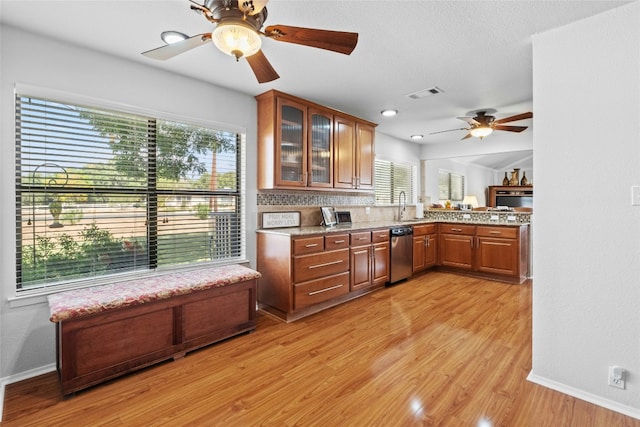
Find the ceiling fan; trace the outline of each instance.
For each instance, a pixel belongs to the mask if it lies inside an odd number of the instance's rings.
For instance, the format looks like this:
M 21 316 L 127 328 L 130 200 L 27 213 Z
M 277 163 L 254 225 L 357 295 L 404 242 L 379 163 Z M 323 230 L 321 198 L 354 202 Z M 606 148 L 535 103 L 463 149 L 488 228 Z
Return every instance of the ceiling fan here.
M 533 118 L 533 112 L 527 112 L 496 120 L 492 114 L 497 110 L 489 109 L 482 109 L 468 114 L 476 114 L 476 117 L 457 117 L 469 124 L 469 128 L 460 128 L 430 133 L 433 134 L 461 130 L 467 130 L 468 134 L 461 139 L 463 140 L 472 137 L 477 137 L 482 139 L 490 134 L 495 130 L 514 132 L 521 132 L 528 128 L 527 126 L 520 126 L 502 125 L 504 123 Z
M 358 33 L 314 29 L 281 25 L 268 26 L 263 32 L 261 29 L 267 17 L 266 0 L 205 0 L 202 5 L 192 0 L 188 0 L 192 3 L 191 8 L 216 26 L 211 33 L 205 33 L 190 37 L 176 32 L 163 32 L 162 37 L 167 43 L 167 36 L 174 35 L 182 36 L 181 40 L 141 53 L 147 57 L 160 60 L 165 60 L 212 41 L 222 52 L 235 57 L 237 62 L 242 56 L 246 58 L 259 83 L 270 82 L 280 77 L 261 50 L 262 41 L 261 36 L 275 40 L 323 49 L 349 55 L 354 49 L 358 40 Z

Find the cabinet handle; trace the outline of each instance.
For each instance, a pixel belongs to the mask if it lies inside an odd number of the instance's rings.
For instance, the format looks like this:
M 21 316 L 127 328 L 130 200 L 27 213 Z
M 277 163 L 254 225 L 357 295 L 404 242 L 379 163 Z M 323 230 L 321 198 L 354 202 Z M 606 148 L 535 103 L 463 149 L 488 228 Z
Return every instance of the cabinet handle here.
M 329 291 L 340 288 L 344 286 L 343 284 L 338 284 L 340 285 L 337 285 L 323 289 L 317 291 L 311 292 L 308 293 L 309 296 L 311 296 Z
M 336 244 L 345 243 L 345 240 L 336 240 L 332 243 Z
M 338 261 L 331 262 L 315 265 L 309 266 L 308 269 L 312 269 L 324 267 L 332 265 L 339 264 L 343 262 L 343 260 L 336 260 Z
M 460 228 L 451 228 L 451 231 L 454 232 L 462 232 L 462 229 Z
M 503 232 L 499 231 L 489 231 L 489 234 L 495 235 L 499 235 Z
M 318 244 L 316 243 L 312 244 L 306 244 L 305 246 L 306 248 L 310 248 L 318 246 Z
M 425 247 L 429 247 L 430 245 L 430 240 L 431 239 L 427 238 L 425 240 Z
M 360 237 L 358 238 L 356 239 L 358 240 L 367 240 L 367 237 Z

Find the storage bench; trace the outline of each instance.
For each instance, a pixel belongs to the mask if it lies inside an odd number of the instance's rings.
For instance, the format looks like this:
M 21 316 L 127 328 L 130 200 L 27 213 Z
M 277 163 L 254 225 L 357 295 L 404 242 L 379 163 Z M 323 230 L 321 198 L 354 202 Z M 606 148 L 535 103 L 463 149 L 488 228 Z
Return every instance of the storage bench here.
M 213 268 L 165 274 L 111 284 L 73 290 L 49 295 L 50 320 L 56 324 L 56 340 L 57 366 L 63 395 L 69 395 L 77 391 L 164 360 L 181 358 L 190 351 L 241 333 L 254 330 L 256 326 L 256 286 L 260 273 L 238 264 Z

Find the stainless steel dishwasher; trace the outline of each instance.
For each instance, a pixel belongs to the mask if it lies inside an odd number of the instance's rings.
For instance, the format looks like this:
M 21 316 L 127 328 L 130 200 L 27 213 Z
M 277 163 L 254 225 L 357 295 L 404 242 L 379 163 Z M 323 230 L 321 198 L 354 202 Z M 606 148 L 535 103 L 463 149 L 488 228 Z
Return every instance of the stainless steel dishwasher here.
M 391 240 L 390 259 L 390 283 L 394 283 L 409 277 L 412 275 L 413 259 L 413 250 L 412 237 L 413 231 L 411 226 L 394 227 L 390 231 Z

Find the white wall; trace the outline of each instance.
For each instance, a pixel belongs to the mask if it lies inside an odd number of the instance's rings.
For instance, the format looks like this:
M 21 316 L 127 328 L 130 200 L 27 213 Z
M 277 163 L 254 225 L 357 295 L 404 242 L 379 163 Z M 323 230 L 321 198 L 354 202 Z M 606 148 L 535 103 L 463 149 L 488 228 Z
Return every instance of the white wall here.
M 535 197 L 534 260 L 536 275 L 533 287 L 533 367 L 530 380 L 640 418 L 640 206 L 631 206 L 631 185 L 640 185 L 640 9 L 637 1 L 606 13 L 536 36 L 533 47 L 535 133 L 534 138 Z M 627 390 L 620 390 L 606 385 L 609 365 L 619 365 L 628 370 Z
M 491 185 L 495 185 L 496 170 L 466 163 L 462 163 L 453 159 L 436 159 L 422 161 L 424 182 L 424 191 L 423 195 L 430 198 L 431 203 L 438 203 L 438 175 L 440 169 L 461 174 L 465 176 L 465 195 L 476 195 L 479 206 L 486 206 L 486 188 Z
M 49 321 L 48 306 L 43 298 L 9 304 L 7 299 L 15 296 L 15 255 L 14 126 L 14 84 L 24 84 L 94 98 L 197 120 L 214 121 L 237 131 L 247 131 L 247 200 L 248 204 L 247 255 L 255 267 L 256 187 L 256 106 L 253 97 L 182 77 L 139 64 L 73 46 L 62 44 L 8 27 L 3 25 L 0 29 L 2 59 L 0 69 L 1 146 L 0 171 L 3 184 L 0 188 L 0 202 L 4 208 L 0 211 L 0 264 L 1 287 L 0 292 L 0 377 L 4 378 L 55 363 L 54 326 Z

